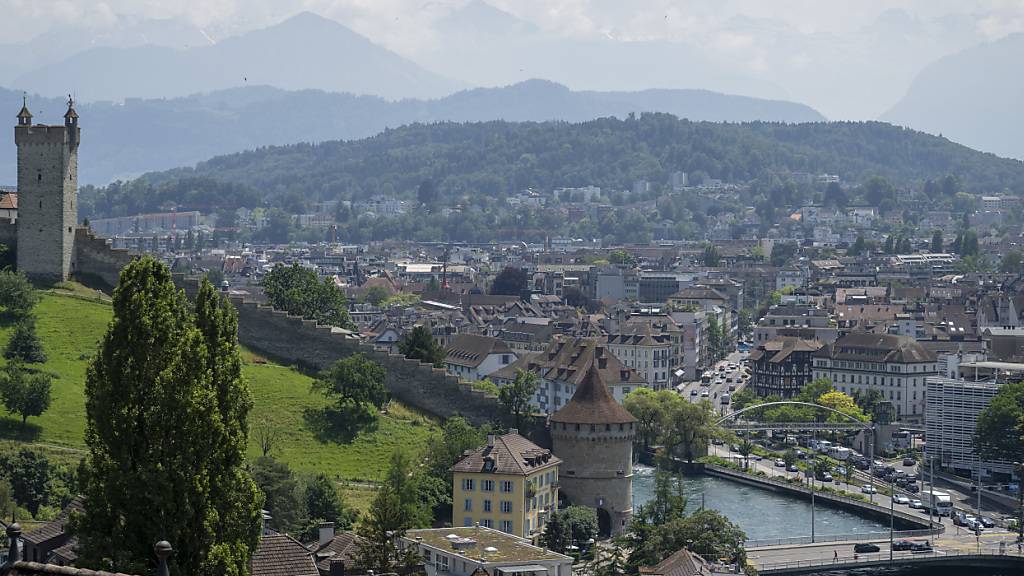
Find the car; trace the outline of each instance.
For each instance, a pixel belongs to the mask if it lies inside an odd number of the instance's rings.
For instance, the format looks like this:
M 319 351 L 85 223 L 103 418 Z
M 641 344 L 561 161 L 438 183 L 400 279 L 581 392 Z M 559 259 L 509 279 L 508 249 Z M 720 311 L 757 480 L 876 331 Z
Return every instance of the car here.
M 879 546 L 869 543 L 858 543 L 854 545 L 854 553 L 875 553 L 880 551 Z
M 797 456 L 797 458 L 803 460 L 807 458 L 807 454 L 804 452 L 800 450 L 796 450 L 795 452 Z
M 775 459 L 774 464 L 775 467 L 785 467 L 786 465 L 785 461 L 781 459 Z
M 708 390 L 706 389 L 705 389 L 701 391 L 701 397 L 709 397 L 710 395 Z
M 877 493 L 877 492 L 876 488 L 872 485 L 870 484 L 866 484 L 861 487 L 861 492 L 865 494 L 873 494 Z
M 847 472 L 847 470 L 845 466 L 840 465 L 836 467 L 834 471 L 838 475 L 845 476 Z
M 759 455 L 755 454 L 751 454 L 750 457 L 752 460 L 757 461 L 761 461 L 762 459 L 763 458 Z
M 827 472 L 825 473 L 824 473 L 820 479 L 820 481 L 824 482 L 829 483 L 833 482 L 833 478 L 831 474 Z
M 901 539 L 896 541 L 892 543 L 891 547 L 893 551 L 904 551 L 913 550 L 914 542 L 905 539 Z
M 717 438 L 713 438 L 711 441 L 712 444 L 717 446 L 718 445 L 723 445 L 724 443 L 721 439 Z
M 907 484 L 904 488 L 906 491 L 911 493 L 916 494 L 921 490 L 916 482 L 912 482 Z
M 903 466 L 913 466 L 917 463 L 916 462 L 913 458 L 907 457 L 905 457 L 902 462 Z
M 736 389 L 736 385 L 734 384 L 730 384 L 728 389 L 729 389 L 730 392 L 734 392 Z
M 902 505 L 908 505 L 911 501 L 909 497 L 901 494 L 895 494 L 893 498 L 894 503 Z
M 933 550 L 933 549 L 929 541 L 922 542 L 912 542 L 911 551 L 914 552 L 929 552 Z
M 995 528 L 995 521 L 988 517 L 980 517 L 979 520 L 984 528 Z
M 692 389 L 690 393 L 691 396 L 697 396 L 698 394 L 698 390 L 696 389 Z
M 924 509 L 924 505 L 922 501 L 918 499 L 911 499 L 908 505 L 910 508 L 919 510 Z
M 787 466 L 787 471 L 792 472 L 798 472 L 799 468 L 795 465 L 797 464 L 789 464 L 791 465 Z

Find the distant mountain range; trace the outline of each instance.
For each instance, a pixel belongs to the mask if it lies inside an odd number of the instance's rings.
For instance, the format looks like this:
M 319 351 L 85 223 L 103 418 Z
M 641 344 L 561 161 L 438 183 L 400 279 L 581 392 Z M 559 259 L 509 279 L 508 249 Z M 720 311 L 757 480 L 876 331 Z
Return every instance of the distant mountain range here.
M 470 89 L 436 100 L 405 100 L 391 102 L 378 97 L 312 91 L 288 91 L 267 87 L 238 88 L 174 99 L 127 99 L 123 104 L 85 103 L 78 106 L 83 131 L 79 173 L 80 182 L 97 184 L 133 177 L 145 172 L 190 165 L 214 156 L 265 146 L 367 137 L 409 123 L 482 121 L 491 120 L 522 121 L 561 120 L 575 122 L 610 116 L 625 118 L 630 112 L 658 111 L 693 120 L 740 122 L 758 120 L 793 123 L 824 121 L 824 116 L 801 104 L 720 94 L 701 90 L 650 90 L 638 92 L 575 92 L 552 82 L 533 80 L 502 88 Z M 30 96 L 29 105 L 40 124 L 61 122 L 65 99 Z M 14 183 L 16 160 L 13 138 L 0 139 L 0 183 Z M 0 89 L 0 111 L 8 110 L 12 118 L 21 105 L 21 92 Z
M 1024 114 L 1021 107 L 1024 102 L 1024 34 L 1017 33 L 994 42 L 977 46 L 943 58 L 926 67 L 916 78 L 905 96 L 882 116 L 882 120 L 945 136 L 963 144 L 1003 156 L 1024 159 Z
M 9 85 L 41 94 L 56 95 L 72 91 L 83 101 L 119 101 L 127 97 L 168 98 L 247 85 L 271 85 L 285 89 L 313 89 L 376 95 L 391 99 L 410 97 L 430 98 L 446 95 L 467 86 L 461 82 L 441 77 L 378 45 L 341 24 L 305 11 L 273 26 L 226 39 L 213 45 L 207 43 L 176 48 L 150 44 L 126 46 L 102 46 L 78 52 L 62 60 L 46 63 L 15 76 Z M 6 60 L 10 60 L 10 52 L 19 47 L 8 47 Z M 7 68 L 18 69 L 8 62 Z

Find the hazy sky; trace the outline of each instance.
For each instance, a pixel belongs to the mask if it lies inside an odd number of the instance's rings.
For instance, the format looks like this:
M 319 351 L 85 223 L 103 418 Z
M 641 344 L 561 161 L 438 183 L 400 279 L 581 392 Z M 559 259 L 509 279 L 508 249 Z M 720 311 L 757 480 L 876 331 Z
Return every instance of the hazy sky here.
M 489 3 L 531 24 L 547 35 L 586 38 L 604 37 L 620 41 L 662 40 L 693 45 L 729 69 L 780 85 L 786 96 L 810 104 L 832 118 L 872 118 L 886 110 L 906 89 L 909 82 L 920 68 L 945 54 L 1024 30 L 1024 0 L 694 0 L 485 0 Z M 470 0 L 0 0 L 0 43 L 20 42 L 50 30 L 78 29 L 98 36 L 111 35 L 137 21 L 155 18 L 177 18 L 201 28 L 211 41 L 277 22 L 303 9 L 333 18 L 385 46 L 421 63 L 429 59 L 421 56 L 446 42 L 435 26 Z M 627 90 L 654 86 L 621 86 Z

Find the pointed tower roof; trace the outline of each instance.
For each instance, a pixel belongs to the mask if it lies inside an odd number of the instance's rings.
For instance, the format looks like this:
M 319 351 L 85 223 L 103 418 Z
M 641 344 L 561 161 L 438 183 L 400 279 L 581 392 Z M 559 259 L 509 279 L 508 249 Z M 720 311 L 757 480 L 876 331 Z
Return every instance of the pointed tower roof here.
M 68 109 L 64 116 L 65 119 L 77 119 L 79 116 L 74 108 L 74 103 L 73 99 L 69 94 L 68 105 Z
M 22 120 L 26 120 L 31 121 L 32 115 L 27 107 L 27 97 L 23 95 L 23 106 L 17 116 L 18 119 Z
M 621 424 L 635 422 L 636 418 L 614 399 L 602 379 L 596 361 L 591 364 L 583 380 L 568 403 L 549 418 L 553 422 L 576 424 Z

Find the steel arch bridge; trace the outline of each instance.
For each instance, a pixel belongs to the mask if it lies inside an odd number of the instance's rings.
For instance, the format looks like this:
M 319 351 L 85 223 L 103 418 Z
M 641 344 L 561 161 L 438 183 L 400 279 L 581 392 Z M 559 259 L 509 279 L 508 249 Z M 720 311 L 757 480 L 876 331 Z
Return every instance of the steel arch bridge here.
M 715 424 L 733 430 L 745 430 L 749 431 L 762 430 L 784 430 L 788 431 L 811 430 L 872 430 L 874 425 L 869 422 L 863 422 L 850 415 L 829 407 L 814 403 L 795 401 L 776 401 L 747 407 L 729 414 L 718 419 Z M 848 422 L 755 422 L 737 419 L 741 414 L 767 407 L 780 405 L 798 405 L 827 411 L 839 415 Z

